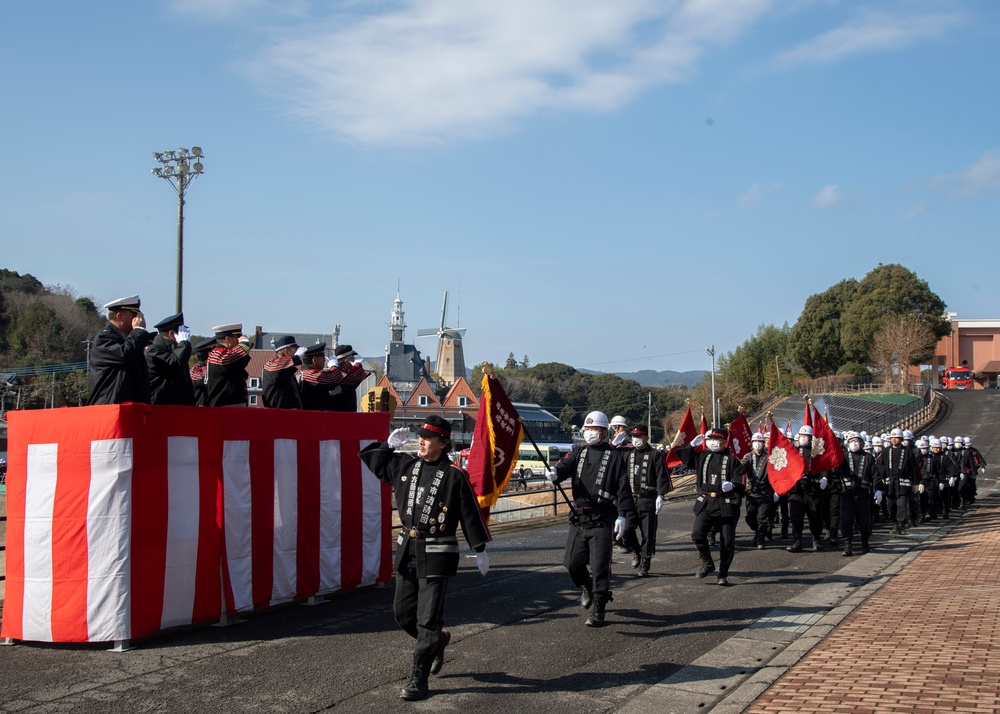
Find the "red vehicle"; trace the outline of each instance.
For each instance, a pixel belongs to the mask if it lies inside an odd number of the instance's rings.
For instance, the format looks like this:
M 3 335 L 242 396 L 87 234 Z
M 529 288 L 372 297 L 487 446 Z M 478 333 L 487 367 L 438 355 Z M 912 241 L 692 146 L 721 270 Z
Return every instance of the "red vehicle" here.
M 971 372 L 968 367 L 950 367 L 946 369 L 942 376 L 942 385 L 944 389 L 957 389 L 959 390 L 972 389 L 973 385 Z

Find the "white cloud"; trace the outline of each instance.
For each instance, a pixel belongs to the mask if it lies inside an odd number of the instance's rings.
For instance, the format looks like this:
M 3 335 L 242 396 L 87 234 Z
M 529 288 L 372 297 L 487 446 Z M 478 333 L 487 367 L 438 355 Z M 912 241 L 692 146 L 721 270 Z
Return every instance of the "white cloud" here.
M 782 182 L 778 182 L 768 185 L 755 183 L 742 195 L 738 198 L 737 202 L 740 208 L 746 209 L 750 209 L 755 207 L 759 204 L 766 194 L 776 191 L 782 188 Z
M 963 22 L 963 17 L 956 13 L 932 13 L 897 16 L 879 12 L 867 14 L 862 18 L 814 37 L 778 55 L 773 62 L 778 68 L 785 68 L 801 65 L 828 64 L 850 56 L 868 52 L 899 49 L 923 39 L 937 36 Z
M 293 116 L 319 129 L 356 142 L 392 145 L 418 145 L 493 134 L 507 129 L 520 118 L 552 111 L 610 111 L 619 108 L 649 86 L 688 79 L 698 58 L 711 46 L 730 42 L 746 31 L 776 0 L 550 0 L 478 0 L 469 3 L 450 0 L 402 0 L 364 13 L 341 11 L 286 30 L 256 57 L 239 68 L 247 77 L 287 103 Z M 222 7 L 254 0 L 211 0 Z
M 987 151 L 975 162 L 955 173 L 936 177 L 930 181 L 932 187 L 953 187 L 952 198 L 972 198 L 990 192 L 1000 190 L 1000 148 L 995 148 Z
M 843 205 L 847 202 L 847 198 L 840 191 L 838 185 L 830 184 L 821 189 L 811 201 L 811 205 L 818 209 L 831 209 L 839 207 Z

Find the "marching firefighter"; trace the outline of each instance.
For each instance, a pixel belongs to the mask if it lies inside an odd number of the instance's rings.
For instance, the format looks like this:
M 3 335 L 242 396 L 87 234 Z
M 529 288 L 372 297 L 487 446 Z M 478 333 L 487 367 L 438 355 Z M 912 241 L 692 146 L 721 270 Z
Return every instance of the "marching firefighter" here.
M 655 547 L 658 518 L 666 494 L 673 488 L 663 454 L 649 446 L 647 427 L 637 426 L 631 430 L 632 448 L 622 452 L 622 456 L 626 463 L 628 476 L 637 514 L 637 528 L 628 529 L 624 537 L 624 544 L 633 555 L 632 567 L 637 569 L 640 577 L 648 576 L 652 557 L 655 552 Z M 641 534 L 641 540 L 636 533 Z
M 556 484 L 568 479 L 572 484 L 572 500 L 574 513 L 571 517 L 564 558 L 564 563 L 575 586 L 581 589 L 581 606 L 591 611 L 585 624 L 591 628 L 605 625 L 606 605 L 613 599 L 610 587 L 612 544 L 615 536 L 625 534 L 627 521 L 634 518 L 635 506 L 622 453 L 607 442 L 608 418 L 602 411 L 592 411 L 586 416 L 583 429 L 586 445 L 574 447 L 572 451 L 549 470 L 548 479 Z
M 459 562 L 457 530 L 460 523 L 470 548 L 475 549 L 477 566 L 484 577 L 490 567 L 485 547 L 490 538 L 474 493 L 465 474 L 447 458 L 452 445 L 450 424 L 441 417 L 431 414 L 418 430 L 418 456 L 393 452 L 412 436 L 407 427 L 394 430 L 385 443 L 376 442 L 364 448 L 358 455 L 378 479 L 392 486 L 402 529 L 397 541 L 394 565 L 395 573 L 394 615 L 401 628 L 416 640 L 411 678 L 399 695 L 404 700 L 420 700 L 428 694 L 428 676 L 439 672 L 444 663 L 444 651 L 450 641 L 450 633 L 443 629 L 443 606 L 448 579 L 456 575 Z
M 930 457 L 925 461 L 924 478 L 925 493 L 929 491 L 928 496 L 931 520 L 935 519 L 939 514 L 946 520 L 950 518 L 950 511 L 952 496 L 951 490 L 957 478 L 958 471 L 955 464 L 943 451 L 941 439 L 932 436 L 929 441 Z
M 877 460 L 877 466 L 882 481 L 885 485 L 890 498 L 895 501 L 895 524 L 891 533 L 898 535 L 903 533 L 909 523 L 909 507 L 914 485 L 919 484 L 919 474 L 913 452 L 902 444 L 902 431 L 895 427 L 890 434 L 890 445 L 884 448 Z
M 847 435 L 848 450 L 842 463 L 831 475 L 840 482 L 840 526 L 844 547 L 842 556 L 853 556 L 853 534 L 856 525 L 860 535 L 862 555 L 870 551 L 869 539 L 871 534 L 871 522 L 870 507 L 873 496 L 877 506 L 883 499 L 882 485 L 878 480 L 878 473 L 875 467 L 875 457 L 864 451 L 861 436 L 851 430 Z
M 820 541 L 823 527 L 820 509 L 821 494 L 829 485 L 828 478 L 824 475 L 811 473 L 811 446 L 813 431 L 811 426 L 803 425 L 798 432 L 796 446 L 805 461 L 805 471 L 789 493 L 788 498 L 793 544 L 785 549 L 790 552 L 798 553 L 803 551 L 802 543 L 805 521 L 808 517 L 809 527 L 813 540 L 812 551 L 822 551 L 822 546 Z
M 720 552 L 717 585 L 728 586 L 728 574 L 735 552 L 735 528 L 741 512 L 741 499 L 745 492 L 743 464 L 725 448 L 728 438 L 728 431 L 713 426 L 703 435 L 696 436 L 689 445 L 676 449 L 675 454 L 686 466 L 696 472 L 696 499 L 694 505 L 695 518 L 691 536 L 702 563 L 695 575 L 699 578 L 703 578 L 716 571 L 708 536 L 713 527 L 718 529 Z M 703 444 L 706 448 L 700 452 L 695 449 Z
M 747 491 L 745 511 L 745 521 L 754 533 L 751 546 L 761 550 L 765 549 L 765 541 L 770 537 L 769 532 L 772 514 L 775 506 L 773 489 L 769 483 L 767 471 L 768 455 L 765 449 L 765 435 L 756 432 L 751 439 L 752 450 L 743 460 Z

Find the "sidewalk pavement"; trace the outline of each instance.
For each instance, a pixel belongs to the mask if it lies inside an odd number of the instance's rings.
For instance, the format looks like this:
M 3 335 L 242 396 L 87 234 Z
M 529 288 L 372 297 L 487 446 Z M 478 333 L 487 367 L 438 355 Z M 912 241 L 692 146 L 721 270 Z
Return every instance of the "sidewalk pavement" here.
M 619 714 L 684 714 L 710 711 L 717 714 L 883 713 L 1000 712 L 1000 483 L 980 478 L 980 499 L 966 512 L 953 510 L 951 520 L 922 525 L 877 546 L 870 554 L 843 559 L 846 566 L 766 614 L 723 643 L 629 701 Z

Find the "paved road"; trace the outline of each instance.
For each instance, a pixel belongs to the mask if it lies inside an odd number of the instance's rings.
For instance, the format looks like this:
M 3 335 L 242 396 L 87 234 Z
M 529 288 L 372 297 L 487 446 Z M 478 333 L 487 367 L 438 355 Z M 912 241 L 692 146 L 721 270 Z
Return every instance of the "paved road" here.
M 94 647 L 23 645 L 0 648 L 0 711 L 197 711 L 310 712 L 336 708 L 351 712 L 381 712 L 402 707 L 425 711 L 610 712 L 620 710 L 659 682 L 703 655 L 776 607 L 845 566 L 839 552 L 791 554 L 776 546 L 763 551 L 748 550 L 749 529 L 742 523 L 729 589 L 692 577 L 698 561 L 689 539 L 691 501 L 673 502 L 664 509 L 660 532 L 661 550 L 653 562 L 652 578 L 637 579 L 621 555 L 615 562 L 615 600 L 609 607 L 609 626 L 599 630 L 583 627 L 585 615 L 561 563 L 566 527 L 562 522 L 500 531 L 491 547 L 492 572 L 482 579 L 469 557 L 450 586 L 447 618 L 453 637 L 445 670 L 431 681 L 432 695 L 424 702 L 404 703 L 397 698 L 410 666 L 411 641 L 397 629 L 391 615 L 392 587 L 341 595 L 318 607 L 290 606 L 251 616 L 246 623 L 228 628 L 198 628 L 161 634 L 125 655 Z M 990 397 L 974 403 L 977 415 L 964 426 L 952 420 L 937 433 L 971 432 L 983 451 L 988 429 L 997 440 L 991 414 L 1000 401 Z M 876 551 L 886 541 L 884 528 L 872 538 Z M 772 644 L 761 641 L 761 660 L 770 659 Z M 971 407 L 964 404 L 952 413 L 968 415 Z

